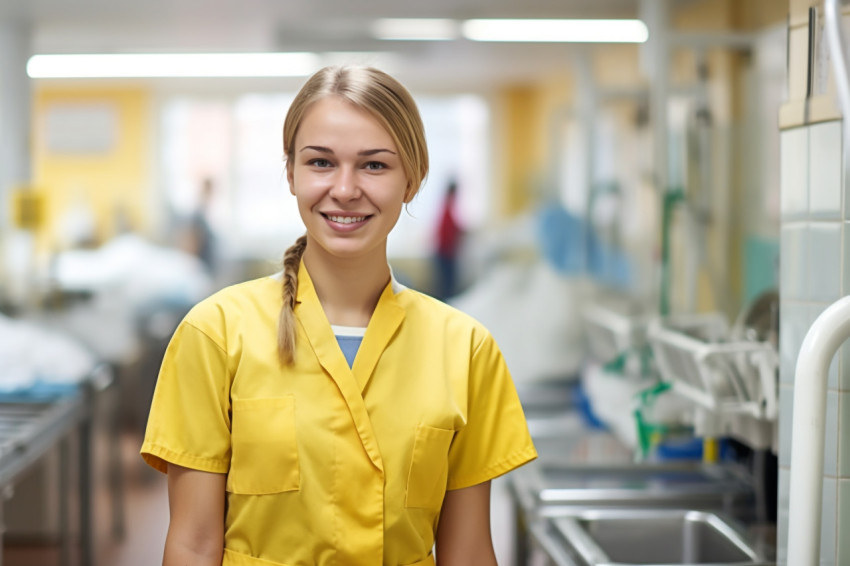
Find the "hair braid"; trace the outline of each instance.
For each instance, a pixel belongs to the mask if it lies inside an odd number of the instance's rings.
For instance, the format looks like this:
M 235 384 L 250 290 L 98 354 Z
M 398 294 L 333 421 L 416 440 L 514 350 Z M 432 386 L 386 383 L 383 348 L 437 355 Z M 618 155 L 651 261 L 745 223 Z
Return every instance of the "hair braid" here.
M 294 308 L 297 294 L 299 269 L 302 256 L 307 244 L 307 237 L 305 235 L 298 238 L 295 243 L 286 250 L 283 258 L 282 297 L 283 301 L 280 313 L 278 327 L 278 352 L 281 363 L 285 366 L 294 363 L 296 327 L 295 329 Z

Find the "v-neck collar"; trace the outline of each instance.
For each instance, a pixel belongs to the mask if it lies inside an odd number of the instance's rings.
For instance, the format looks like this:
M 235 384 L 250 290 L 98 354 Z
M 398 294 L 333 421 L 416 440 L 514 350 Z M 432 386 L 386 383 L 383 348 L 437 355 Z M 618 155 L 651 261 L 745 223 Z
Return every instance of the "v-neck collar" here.
M 320 363 L 337 385 L 349 408 L 364 446 L 374 464 L 382 470 L 381 459 L 363 396 L 382 354 L 400 327 L 404 318 L 404 310 L 397 301 L 395 289 L 404 289 L 391 279 L 383 290 L 369 323 L 352 367 L 349 366 L 339 346 L 319 300 L 313 283 L 302 260 L 299 270 L 297 297 L 294 313 Z

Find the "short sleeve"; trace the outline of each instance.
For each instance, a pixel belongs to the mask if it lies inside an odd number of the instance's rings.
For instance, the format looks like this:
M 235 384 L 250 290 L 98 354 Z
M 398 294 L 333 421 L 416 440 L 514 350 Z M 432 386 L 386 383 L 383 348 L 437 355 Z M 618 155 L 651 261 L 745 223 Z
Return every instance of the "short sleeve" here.
M 473 353 L 469 376 L 466 425 L 456 433 L 449 452 L 449 468 L 448 489 L 458 489 L 479 484 L 506 473 L 536 458 L 537 454 L 530 436 L 525 418 L 514 384 L 502 355 L 489 332 Z
M 163 359 L 152 402 L 141 453 L 146 462 L 159 471 L 167 472 L 167 462 L 198 470 L 219 473 L 228 473 L 230 458 L 230 430 L 227 356 L 224 349 L 193 324 L 184 320 L 173 335 Z

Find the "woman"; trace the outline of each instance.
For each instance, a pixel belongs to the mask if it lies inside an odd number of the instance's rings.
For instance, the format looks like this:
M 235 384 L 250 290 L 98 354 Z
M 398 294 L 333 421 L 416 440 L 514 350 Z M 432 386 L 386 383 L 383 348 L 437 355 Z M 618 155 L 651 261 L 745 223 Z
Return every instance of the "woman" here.
M 287 179 L 308 232 L 285 252 L 283 273 L 224 289 L 196 306 L 177 329 L 163 361 L 141 454 L 149 464 L 167 474 L 171 517 L 163 565 L 435 565 L 445 566 L 495 564 L 489 524 L 490 480 L 537 457 L 510 376 L 493 338 L 479 323 L 438 301 L 400 286 L 391 276 L 385 243 L 403 208 L 416 194 L 429 166 L 423 127 L 413 98 L 396 80 L 373 68 L 325 68 L 308 80 L 293 102 L 285 120 L 283 138 Z

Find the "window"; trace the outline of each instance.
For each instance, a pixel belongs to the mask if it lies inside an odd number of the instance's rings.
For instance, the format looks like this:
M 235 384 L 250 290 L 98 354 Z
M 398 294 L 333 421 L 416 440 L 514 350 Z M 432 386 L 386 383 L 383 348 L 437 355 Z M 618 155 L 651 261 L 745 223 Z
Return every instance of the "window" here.
M 215 187 L 209 221 L 223 247 L 222 253 L 232 257 L 277 260 L 288 245 L 305 231 L 286 181 L 282 148 L 282 124 L 294 93 L 284 94 L 244 94 L 233 99 L 175 98 L 165 101 L 162 110 L 161 175 L 164 206 L 177 219 L 190 215 L 197 209 L 200 190 L 205 178 L 211 178 Z M 431 255 L 438 210 L 450 179 L 458 180 L 458 217 L 467 229 L 474 229 L 485 221 L 491 209 L 489 184 L 489 113 L 484 99 L 471 95 L 446 97 L 417 97 L 428 140 L 431 168 L 422 190 L 404 212 L 388 243 L 390 257 L 419 258 Z

